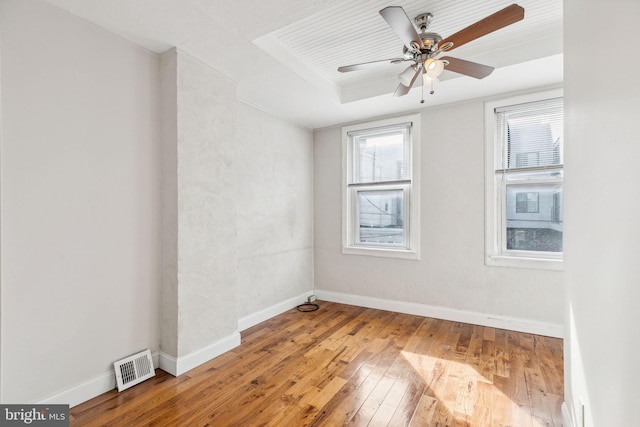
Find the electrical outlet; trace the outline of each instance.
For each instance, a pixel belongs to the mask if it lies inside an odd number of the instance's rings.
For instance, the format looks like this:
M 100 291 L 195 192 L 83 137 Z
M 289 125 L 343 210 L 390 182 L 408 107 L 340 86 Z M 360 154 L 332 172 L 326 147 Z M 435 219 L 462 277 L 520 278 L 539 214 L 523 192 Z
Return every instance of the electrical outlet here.
M 314 296 L 313 294 L 308 296 L 307 301 L 309 303 L 314 302 L 316 299 L 315 294 Z

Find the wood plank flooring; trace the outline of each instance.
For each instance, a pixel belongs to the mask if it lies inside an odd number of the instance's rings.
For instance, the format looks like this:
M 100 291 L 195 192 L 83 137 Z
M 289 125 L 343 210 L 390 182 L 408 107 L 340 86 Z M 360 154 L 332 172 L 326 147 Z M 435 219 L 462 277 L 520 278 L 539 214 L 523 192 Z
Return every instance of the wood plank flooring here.
M 560 406 L 563 400 L 563 358 L 562 340 L 548 337 L 320 301 L 319 311 L 304 313 L 293 309 L 242 332 L 241 346 L 176 378 L 158 369 L 156 377 L 122 392 L 111 391 L 71 409 L 71 426 L 338 426 L 507 426 L 520 427 L 561 426 Z

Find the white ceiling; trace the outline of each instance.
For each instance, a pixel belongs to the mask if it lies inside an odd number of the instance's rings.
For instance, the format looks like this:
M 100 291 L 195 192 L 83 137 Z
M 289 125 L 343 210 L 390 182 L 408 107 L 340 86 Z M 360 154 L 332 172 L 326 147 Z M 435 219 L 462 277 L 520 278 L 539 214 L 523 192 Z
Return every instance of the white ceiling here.
M 513 0 L 405 0 L 401 1 L 361 0 L 46 0 L 56 5 L 157 53 L 176 47 L 208 64 L 237 82 L 237 95 L 242 100 L 282 118 L 312 129 L 386 115 L 503 92 L 556 84 L 562 82 L 562 0 L 518 0 L 525 11 L 525 19 L 452 51 L 449 55 L 497 67 L 493 74 L 481 80 L 446 72 L 436 86 L 434 95 L 425 94 L 425 104 L 420 104 L 422 91 L 418 84 L 407 96 L 399 98 L 391 96 L 398 83 L 396 75 L 407 66 L 386 64 L 371 70 L 343 73 L 336 72 L 339 66 L 402 56 L 402 42 L 377 12 L 388 5 L 401 5 L 410 18 L 428 11 L 435 16 L 430 29 L 445 37 L 511 4 Z

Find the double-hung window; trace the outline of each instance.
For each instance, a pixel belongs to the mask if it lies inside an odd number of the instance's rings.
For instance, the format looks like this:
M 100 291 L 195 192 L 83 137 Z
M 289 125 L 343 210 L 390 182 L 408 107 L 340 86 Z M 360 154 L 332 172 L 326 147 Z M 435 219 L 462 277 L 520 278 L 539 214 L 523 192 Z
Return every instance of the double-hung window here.
M 343 127 L 343 253 L 414 259 L 419 257 L 418 245 L 419 241 L 419 194 L 417 187 L 419 173 L 418 162 L 419 115 L 414 115 Z
M 561 91 L 552 91 L 541 94 L 524 96 L 503 101 L 488 103 L 486 107 L 487 147 L 487 202 L 486 240 L 487 265 L 557 269 L 561 268 L 563 245 L 563 103 Z

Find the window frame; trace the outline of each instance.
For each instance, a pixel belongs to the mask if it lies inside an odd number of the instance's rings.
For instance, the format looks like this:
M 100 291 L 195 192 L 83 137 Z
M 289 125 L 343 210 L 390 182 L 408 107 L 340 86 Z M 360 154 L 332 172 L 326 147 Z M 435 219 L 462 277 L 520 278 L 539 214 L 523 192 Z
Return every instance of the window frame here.
M 349 255 L 359 255 L 416 260 L 420 259 L 420 149 L 420 140 L 421 136 L 420 127 L 421 116 L 417 113 L 397 117 L 360 123 L 342 127 L 342 253 Z M 410 123 L 409 136 L 410 173 L 407 179 L 399 180 L 395 182 L 383 182 L 359 183 L 354 186 L 350 179 L 353 175 L 355 166 L 354 139 L 348 133 L 360 133 L 385 127 L 403 124 Z M 402 248 L 392 245 L 363 245 L 357 243 L 359 237 L 357 196 L 359 192 L 368 191 L 382 191 L 397 189 L 403 190 L 404 210 L 404 229 L 407 248 Z
M 485 103 L 485 264 L 489 266 L 523 268 L 549 270 L 563 270 L 563 253 L 508 250 L 503 250 L 502 246 L 507 234 L 506 227 L 501 226 L 505 223 L 506 207 L 506 191 L 503 193 L 498 187 L 495 164 L 496 148 L 495 111 L 498 108 L 563 97 L 563 89 L 550 90 L 494 100 Z M 522 184 L 535 184 L 535 181 L 527 180 Z M 518 181 L 511 181 L 509 185 L 518 185 Z M 553 180 L 547 179 L 544 183 L 553 184 Z M 565 176 L 556 181 L 562 184 Z M 560 170 L 564 171 L 564 164 Z

